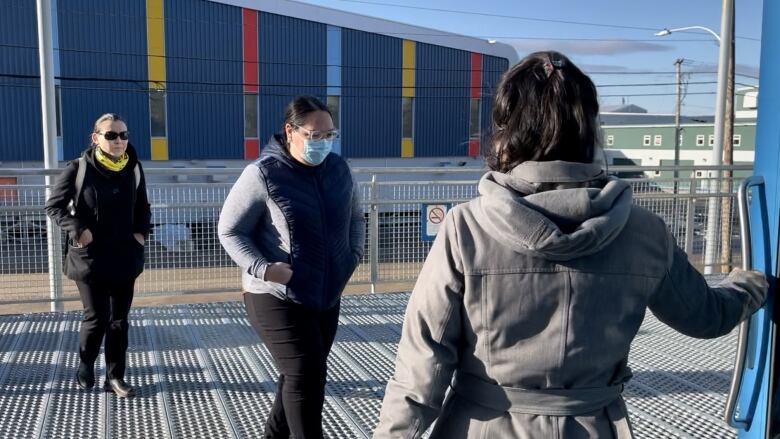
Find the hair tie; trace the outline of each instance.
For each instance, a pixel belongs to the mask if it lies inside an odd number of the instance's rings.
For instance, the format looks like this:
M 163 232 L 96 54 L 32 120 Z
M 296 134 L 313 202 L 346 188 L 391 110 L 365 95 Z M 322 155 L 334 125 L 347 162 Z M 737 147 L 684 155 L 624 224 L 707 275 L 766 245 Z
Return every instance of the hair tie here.
M 545 61 L 543 65 L 544 73 L 545 71 L 546 78 L 549 78 L 552 74 L 555 68 L 551 62 L 547 61 Z
M 547 78 L 549 78 L 555 70 L 563 68 L 565 63 L 562 59 L 552 59 L 543 63 L 543 68 L 545 72 Z

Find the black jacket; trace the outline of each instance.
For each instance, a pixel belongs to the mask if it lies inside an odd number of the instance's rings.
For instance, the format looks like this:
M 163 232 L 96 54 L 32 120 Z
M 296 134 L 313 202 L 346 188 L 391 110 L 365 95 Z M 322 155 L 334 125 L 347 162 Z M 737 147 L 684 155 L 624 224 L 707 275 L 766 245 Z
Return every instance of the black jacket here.
M 94 157 L 94 148 L 90 148 L 83 153 L 87 167 L 84 180 L 74 216 L 70 214 L 67 207 L 75 193 L 75 183 L 78 167 L 78 160 L 71 161 L 57 178 L 45 208 L 47 214 L 68 234 L 66 256 L 64 268 L 66 275 L 71 279 L 80 281 L 107 280 L 125 281 L 136 278 L 142 271 L 144 262 L 143 247 L 134 239 L 133 234 L 138 232 L 148 237 L 150 226 L 151 212 L 146 191 L 145 178 L 142 168 L 140 183 L 136 189 L 134 168 L 138 161 L 134 148 L 128 144 L 129 162 L 121 172 L 110 171 L 97 164 Z M 89 229 L 93 237 L 92 243 L 82 248 L 74 246 L 80 235 L 85 229 Z

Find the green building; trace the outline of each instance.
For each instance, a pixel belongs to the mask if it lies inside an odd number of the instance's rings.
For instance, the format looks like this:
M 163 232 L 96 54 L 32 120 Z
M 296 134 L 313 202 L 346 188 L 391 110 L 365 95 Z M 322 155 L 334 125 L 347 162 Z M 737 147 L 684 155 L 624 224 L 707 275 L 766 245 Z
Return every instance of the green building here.
M 620 165 L 664 166 L 674 164 L 674 149 L 675 119 L 674 115 L 660 114 L 648 114 L 643 108 L 633 105 L 625 105 L 614 107 L 605 107 L 600 116 L 603 130 L 603 142 L 609 165 Z M 713 116 L 681 116 L 680 152 L 680 164 L 705 166 L 712 164 L 712 149 L 714 145 L 714 131 Z M 733 146 L 733 156 L 734 164 L 752 164 L 754 156 L 757 100 L 757 91 L 754 87 L 737 90 L 735 101 L 735 116 Z M 661 176 L 660 172 L 654 175 Z

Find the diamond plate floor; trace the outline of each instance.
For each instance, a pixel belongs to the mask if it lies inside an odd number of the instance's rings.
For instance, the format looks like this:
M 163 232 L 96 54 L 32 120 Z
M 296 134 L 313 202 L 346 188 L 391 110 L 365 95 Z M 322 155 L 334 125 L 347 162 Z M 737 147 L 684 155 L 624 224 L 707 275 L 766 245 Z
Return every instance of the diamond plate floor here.
M 73 379 L 77 365 L 79 312 L 21 315 L 0 318 L 0 438 L 261 438 L 263 421 L 271 407 L 276 371 L 269 354 L 246 321 L 242 303 L 232 302 L 133 309 L 127 379 L 140 390 L 136 398 L 120 399 L 100 391 L 80 392 Z M 716 340 L 698 340 L 681 336 L 658 322 L 649 314 L 633 346 L 630 362 L 635 374 L 625 393 L 638 438 L 734 438 L 734 432 L 720 420 L 732 368 L 735 334 Z M 344 297 L 337 339 L 330 360 L 324 419 L 326 435 L 332 438 L 368 438 L 376 425 L 385 383 L 392 372 L 397 343 L 408 294 L 381 294 Z M 96 371 L 98 378 L 104 375 L 102 358 Z

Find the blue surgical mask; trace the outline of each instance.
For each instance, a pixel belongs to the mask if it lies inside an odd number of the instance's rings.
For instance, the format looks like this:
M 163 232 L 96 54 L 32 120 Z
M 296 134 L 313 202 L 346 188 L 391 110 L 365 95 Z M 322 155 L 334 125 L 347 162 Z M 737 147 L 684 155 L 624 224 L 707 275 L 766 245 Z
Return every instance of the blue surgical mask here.
M 324 139 L 318 140 L 304 139 L 304 146 L 302 155 L 302 159 L 308 163 L 315 166 L 321 164 L 332 150 L 332 145 L 333 141 Z

